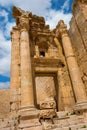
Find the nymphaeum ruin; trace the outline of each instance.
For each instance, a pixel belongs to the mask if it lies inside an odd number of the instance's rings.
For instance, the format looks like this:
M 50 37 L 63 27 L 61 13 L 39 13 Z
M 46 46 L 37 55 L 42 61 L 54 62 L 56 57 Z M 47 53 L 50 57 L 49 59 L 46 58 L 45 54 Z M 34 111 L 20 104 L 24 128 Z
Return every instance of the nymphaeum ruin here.
M 43 17 L 38 16 L 34 15 L 30 12 L 26 12 L 17 7 L 13 7 L 13 16 L 16 20 L 16 26 L 12 28 L 11 36 L 12 40 L 11 59 L 11 81 L 10 94 L 11 92 L 10 104 L 9 121 L 0 126 L 2 130 L 52 130 L 50 129 L 57 130 L 73 130 L 80 129 L 87 126 L 87 70 L 86 66 L 87 62 L 87 8 L 87 2 L 82 0 L 75 0 L 73 4 L 73 16 L 70 22 L 70 28 L 68 31 L 66 25 L 63 20 L 59 21 L 55 29 L 50 30 L 49 25 L 46 25 Z

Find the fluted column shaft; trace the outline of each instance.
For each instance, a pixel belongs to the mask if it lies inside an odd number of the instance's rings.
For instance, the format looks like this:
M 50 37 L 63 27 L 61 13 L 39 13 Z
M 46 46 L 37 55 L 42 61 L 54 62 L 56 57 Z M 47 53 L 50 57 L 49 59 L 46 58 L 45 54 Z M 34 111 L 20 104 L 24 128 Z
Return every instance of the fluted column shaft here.
M 32 74 L 31 61 L 30 50 L 29 35 L 29 31 L 28 33 L 29 27 L 28 28 L 29 24 L 28 19 L 24 19 L 24 17 L 21 22 L 22 27 L 21 28 L 20 44 L 21 56 L 21 108 L 24 107 L 33 107 L 34 105 L 34 100 L 33 89 Z
M 72 49 L 71 42 L 68 35 L 66 34 L 67 35 L 62 35 L 62 40 L 63 46 L 65 53 L 68 66 L 70 74 L 71 79 L 72 81 L 74 92 L 76 97 L 76 101 L 79 102 L 87 100 L 86 99 L 86 94 L 84 89 L 84 85 L 81 79 L 81 76 L 77 62 L 75 58 L 75 56 Z
M 58 103 L 58 110 L 60 111 L 64 110 L 64 103 L 62 99 L 62 93 L 64 85 L 64 83 L 62 75 L 62 70 L 63 69 L 59 68 L 57 74 L 58 81 L 59 87 L 57 91 L 58 91 L 58 99 L 57 97 Z
M 35 57 L 39 57 L 39 49 L 38 45 L 35 45 Z
M 57 38 L 55 36 L 54 41 L 57 46 L 60 57 L 63 58 L 62 49 L 62 48 Z
M 71 79 L 73 87 L 73 88 L 75 95 L 77 103 L 79 102 L 83 102 L 87 100 L 85 91 L 83 82 L 82 81 L 79 68 L 76 60 L 75 57 L 72 47 L 70 39 L 67 32 L 66 27 L 64 24 L 65 23 L 61 23 L 60 27 L 60 31 L 61 35 L 63 48 L 64 50 L 67 63 Z
M 11 74 L 10 75 L 11 79 L 10 84 L 11 90 L 10 88 L 11 92 L 11 110 L 15 110 L 18 109 L 19 104 L 18 101 L 19 103 L 18 99 L 18 95 L 21 95 L 19 94 L 20 82 L 20 57 L 19 52 L 20 54 L 19 50 L 20 52 L 19 48 L 19 44 L 20 32 L 19 31 L 15 26 L 12 30 L 11 36 L 12 40 L 11 53 Z

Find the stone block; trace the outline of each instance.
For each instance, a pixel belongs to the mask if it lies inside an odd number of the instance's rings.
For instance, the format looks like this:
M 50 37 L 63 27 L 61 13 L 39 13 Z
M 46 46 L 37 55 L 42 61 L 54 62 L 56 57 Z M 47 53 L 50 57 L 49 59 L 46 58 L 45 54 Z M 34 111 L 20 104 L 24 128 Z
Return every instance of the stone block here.
M 52 130 L 63 130 L 63 128 L 55 128 Z
M 0 128 L 0 130 L 12 130 L 10 127 L 8 128 Z
M 85 128 L 81 128 L 77 130 L 87 130 L 87 128 L 83 129 Z
M 40 122 L 39 122 L 38 118 L 36 119 L 25 120 L 21 120 L 19 126 L 19 128 L 23 129 L 24 128 L 36 126 L 40 126 Z
M 38 110 L 34 108 L 30 108 L 32 109 L 28 109 L 25 111 L 20 110 L 18 114 L 21 116 L 21 120 L 31 119 L 38 118 L 39 120 L 39 110 Z
M 58 119 L 59 118 L 63 118 L 68 116 L 66 115 L 70 112 L 66 111 L 61 111 L 57 112 Z
M 56 110 L 54 109 L 47 109 L 45 110 L 41 110 L 39 114 L 39 118 L 44 118 L 42 119 L 48 118 L 52 118 L 56 116 Z
M 16 103 L 12 103 L 11 105 L 11 109 L 12 111 L 16 110 L 17 106 L 17 104 Z
M 53 122 L 49 120 L 45 120 L 42 124 L 44 130 L 49 130 L 53 129 L 54 130 L 54 129 L 59 127 L 58 126 L 57 124 L 53 124 Z M 61 128 L 60 126 L 59 128 Z
M 50 108 L 56 109 L 56 104 L 54 100 L 52 99 L 53 100 L 50 100 L 50 99 L 43 102 L 40 103 L 40 109 L 52 109 Z
M 43 130 L 42 127 L 43 126 L 36 126 L 28 128 L 23 128 L 22 130 L 39 130 Z M 17 129 L 20 130 L 21 129 Z
M 69 130 L 69 127 L 64 127 L 63 130 Z
M 58 122 L 60 123 L 62 127 L 68 127 L 69 125 L 69 123 L 67 119 L 63 119 Z
M 82 123 L 75 125 L 71 125 L 70 128 L 71 126 L 71 130 L 73 130 L 82 129 L 83 130 L 84 125 L 85 126 L 87 126 L 87 124 L 83 123 Z

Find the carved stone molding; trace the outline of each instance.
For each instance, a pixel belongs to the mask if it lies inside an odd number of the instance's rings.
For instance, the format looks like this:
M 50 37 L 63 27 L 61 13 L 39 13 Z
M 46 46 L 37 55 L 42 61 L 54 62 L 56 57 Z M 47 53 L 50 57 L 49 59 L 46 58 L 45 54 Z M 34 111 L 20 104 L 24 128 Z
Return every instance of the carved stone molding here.
M 56 28 L 57 28 L 57 31 L 56 32 L 59 37 L 62 35 L 65 35 L 66 34 L 67 36 L 68 32 L 67 27 L 63 20 L 60 20 Z
M 19 25 L 18 25 L 20 30 L 22 30 L 20 31 L 24 30 L 28 31 L 29 29 L 29 18 L 25 16 L 26 17 L 22 16 L 21 16 L 19 20 Z

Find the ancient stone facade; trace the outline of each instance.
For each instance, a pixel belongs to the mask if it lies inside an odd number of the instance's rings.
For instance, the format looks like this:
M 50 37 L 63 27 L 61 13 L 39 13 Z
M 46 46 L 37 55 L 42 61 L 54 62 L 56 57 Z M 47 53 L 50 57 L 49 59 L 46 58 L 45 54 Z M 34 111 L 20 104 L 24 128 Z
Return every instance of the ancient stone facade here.
M 66 25 L 63 20 L 59 21 L 55 29 L 50 30 L 49 26 L 45 24 L 44 18 L 34 15 L 30 12 L 26 12 L 17 7 L 13 7 L 13 16 L 16 20 L 16 26 L 12 28 L 11 36 L 12 40 L 11 63 L 11 72 L 10 103 L 10 111 L 8 120 L 1 120 L 1 129 L 4 130 L 74 130 L 83 128 L 87 126 L 87 83 L 86 85 L 87 79 L 87 70 L 86 66 L 87 62 L 87 41 L 86 37 L 87 29 L 86 21 L 87 13 L 87 2 L 82 0 L 76 0 L 73 4 L 73 16 L 70 23 L 70 28 L 68 31 Z
M 81 73 L 81 77 L 85 86 L 86 92 L 87 94 L 87 67 L 86 69 L 87 63 L 87 30 L 86 32 L 87 28 L 87 2 L 85 1 L 75 1 L 73 5 L 73 16 L 70 22 L 70 30 L 69 32 L 72 43 L 72 44 L 74 51 L 75 54 L 78 62 L 79 68 L 80 66 Z

